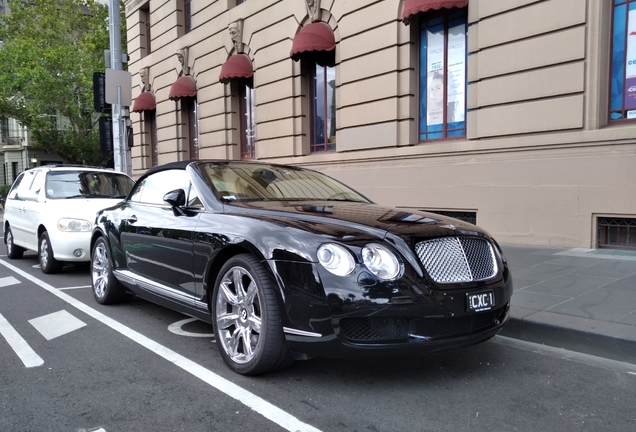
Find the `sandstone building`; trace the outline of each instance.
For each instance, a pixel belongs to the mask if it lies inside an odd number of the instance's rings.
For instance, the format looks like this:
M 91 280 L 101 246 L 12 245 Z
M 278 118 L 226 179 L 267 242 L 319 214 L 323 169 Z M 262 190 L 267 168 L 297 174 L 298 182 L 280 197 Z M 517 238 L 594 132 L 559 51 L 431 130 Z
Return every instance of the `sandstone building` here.
M 636 0 L 129 0 L 125 2 L 130 71 L 133 75 L 133 175 L 137 177 L 152 166 L 178 160 L 213 158 L 258 160 L 311 167 L 343 181 L 380 204 L 444 212 L 474 221 L 504 243 L 584 247 L 636 248 Z

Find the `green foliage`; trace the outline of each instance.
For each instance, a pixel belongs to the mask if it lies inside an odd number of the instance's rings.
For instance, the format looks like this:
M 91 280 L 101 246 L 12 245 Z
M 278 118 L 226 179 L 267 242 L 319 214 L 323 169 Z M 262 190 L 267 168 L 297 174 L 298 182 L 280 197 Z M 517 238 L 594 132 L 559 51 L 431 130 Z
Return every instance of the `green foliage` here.
M 11 187 L 11 185 L 0 185 L 0 197 L 3 199 L 5 199 Z
M 10 15 L 0 18 L 4 25 L 0 25 L 0 56 L 2 63 L 0 70 L 0 116 L 16 118 L 30 129 L 34 146 L 58 155 L 70 163 L 100 165 L 105 162 L 99 151 L 97 116 L 93 109 L 92 75 L 94 71 L 104 71 L 104 50 L 109 48 L 108 6 L 92 0 L 9 0 Z M 51 120 L 57 116 L 64 120 L 56 122 Z M 122 29 L 126 22 L 122 17 Z

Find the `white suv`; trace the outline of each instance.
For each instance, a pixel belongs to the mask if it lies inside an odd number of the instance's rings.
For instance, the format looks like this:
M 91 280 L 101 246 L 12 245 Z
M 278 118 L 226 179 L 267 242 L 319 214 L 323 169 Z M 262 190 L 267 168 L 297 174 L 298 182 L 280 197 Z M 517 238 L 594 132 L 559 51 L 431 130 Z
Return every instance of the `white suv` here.
M 128 195 L 135 182 L 127 175 L 110 169 L 84 166 L 60 165 L 51 165 L 30 169 L 18 175 L 9 192 L 4 207 L 4 239 L 9 259 L 21 258 L 25 250 L 31 250 L 38 253 L 41 270 L 46 274 L 60 271 L 64 262 L 90 261 L 90 239 L 97 211 L 115 205 Z

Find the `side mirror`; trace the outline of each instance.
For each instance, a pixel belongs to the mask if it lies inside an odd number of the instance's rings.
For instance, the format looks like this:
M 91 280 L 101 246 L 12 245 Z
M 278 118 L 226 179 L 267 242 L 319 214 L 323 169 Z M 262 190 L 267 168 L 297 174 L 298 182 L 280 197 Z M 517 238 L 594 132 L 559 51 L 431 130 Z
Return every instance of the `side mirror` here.
M 186 205 L 186 195 L 184 189 L 177 189 L 167 193 L 163 196 L 163 200 L 169 204 L 173 207 L 180 207 Z

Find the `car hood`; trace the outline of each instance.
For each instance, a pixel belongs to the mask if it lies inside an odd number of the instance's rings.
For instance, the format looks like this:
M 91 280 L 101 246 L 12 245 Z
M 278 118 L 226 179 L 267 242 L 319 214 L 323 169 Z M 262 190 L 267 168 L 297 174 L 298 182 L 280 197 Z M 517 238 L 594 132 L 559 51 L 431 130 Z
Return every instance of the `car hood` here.
M 59 218 L 67 217 L 72 218 L 83 219 L 93 223 L 95 222 L 96 214 L 99 210 L 113 206 L 123 200 L 120 198 L 75 198 L 71 199 L 63 199 L 47 200 L 46 205 L 42 208 L 46 211 L 44 216 Z
M 255 202 L 234 202 L 227 204 L 225 208 L 227 213 L 240 213 L 247 212 L 262 218 L 286 219 L 334 226 L 340 231 L 344 227 L 366 232 L 380 238 L 390 235 L 395 235 L 405 240 L 414 237 L 419 239 L 462 234 L 490 237 L 485 231 L 471 224 L 455 219 L 415 209 L 398 208 L 386 207 L 371 203 L 320 201 L 257 201 Z

